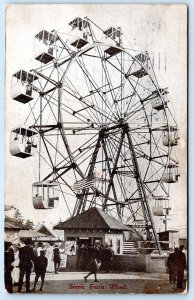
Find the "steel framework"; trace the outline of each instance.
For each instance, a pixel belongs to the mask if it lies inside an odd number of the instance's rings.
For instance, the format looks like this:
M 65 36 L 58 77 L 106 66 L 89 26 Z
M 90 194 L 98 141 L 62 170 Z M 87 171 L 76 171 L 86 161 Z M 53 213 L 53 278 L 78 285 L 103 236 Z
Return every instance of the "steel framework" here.
M 166 101 L 164 90 L 160 87 L 155 74 L 153 65 L 147 52 L 141 53 L 132 49 L 127 48 L 126 42 L 120 28 L 104 31 L 88 18 L 84 18 L 84 24 L 79 20 L 70 24 L 78 24 L 82 37 L 75 38 L 73 32 L 65 33 L 53 31 L 53 48 L 56 53 L 52 60 L 45 63 L 47 56 L 42 59 L 39 55 L 38 60 L 42 62 L 40 66 L 30 71 L 39 78 L 33 88 L 37 96 L 25 106 L 27 116 L 25 122 L 31 128 L 35 129 L 39 135 L 39 144 L 38 151 L 39 155 L 38 166 L 34 167 L 39 170 L 37 180 L 42 181 L 48 180 L 58 182 L 58 188 L 65 203 L 66 213 L 70 216 L 76 215 L 93 206 L 99 207 L 116 218 L 120 219 L 125 223 L 146 231 L 148 240 L 154 240 L 160 254 L 161 250 L 154 223 L 152 209 L 158 199 L 162 200 L 163 207 L 168 209 L 169 184 L 162 180 L 170 164 L 178 164 L 173 153 L 174 149 L 173 144 L 164 146 L 162 140 L 165 132 L 170 136 L 171 126 L 177 126 Z M 94 185 L 77 190 L 72 187 L 78 181 L 92 177 L 93 175 Z M 153 105 L 154 101 L 159 101 L 159 105 Z M 74 41 L 70 42 L 73 35 Z

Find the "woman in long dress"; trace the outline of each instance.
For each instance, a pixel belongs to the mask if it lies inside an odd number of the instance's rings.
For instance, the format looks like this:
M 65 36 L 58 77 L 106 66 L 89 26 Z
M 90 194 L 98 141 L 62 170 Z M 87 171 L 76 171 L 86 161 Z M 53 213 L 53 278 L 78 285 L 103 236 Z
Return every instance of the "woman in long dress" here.
M 53 250 L 54 248 L 52 243 L 49 244 L 51 245 L 47 248 L 46 253 L 46 257 L 48 260 L 47 272 L 54 272 L 54 268 L 53 255 Z
M 12 271 L 12 275 L 13 285 L 17 285 L 19 281 L 19 245 L 17 245 L 15 253 L 15 260 L 12 264 L 13 268 L 14 267 Z

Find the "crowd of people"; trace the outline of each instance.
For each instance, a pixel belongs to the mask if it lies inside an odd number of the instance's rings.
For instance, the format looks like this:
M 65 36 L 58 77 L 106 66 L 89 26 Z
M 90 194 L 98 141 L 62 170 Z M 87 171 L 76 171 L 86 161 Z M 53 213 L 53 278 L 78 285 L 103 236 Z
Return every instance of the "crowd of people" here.
M 13 286 L 16 285 L 19 293 L 22 291 L 23 284 L 25 276 L 25 283 L 26 293 L 34 292 L 39 279 L 41 279 L 40 291 L 42 291 L 46 272 L 52 272 L 58 275 L 61 261 L 61 253 L 65 251 L 59 248 L 57 244 L 50 243 L 49 246 L 40 242 L 32 244 L 32 240 L 26 239 L 23 246 L 22 244 L 13 247 L 12 242 L 5 242 L 5 255 L 4 266 L 5 288 L 9 293 L 13 293 Z M 89 270 L 89 274 L 83 278 L 86 282 L 88 277 L 93 273 L 95 281 L 97 281 L 97 273 L 100 267 L 104 272 L 110 272 L 112 268 L 113 251 L 111 247 L 107 244 L 103 246 L 99 242 L 95 242 L 94 245 L 88 245 L 82 244 L 77 247 L 77 269 L 81 271 Z M 30 290 L 30 278 L 32 270 L 35 272 L 35 278 L 33 288 Z
M 51 243 L 47 246 L 40 242 L 34 244 L 28 239 L 24 240 L 24 245 L 13 246 L 11 242 L 5 242 L 4 261 L 4 272 L 5 288 L 9 293 L 13 293 L 13 285 L 17 285 L 19 294 L 22 290 L 24 278 L 25 276 L 26 288 L 26 293 L 34 292 L 39 278 L 41 278 L 41 282 L 40 291 L 42 291 L 43 286 L 46 272 L 55 272 L 55 274 L 59 274 L 60 260 L 60 252 L 63 252 L 63 250 L 59 249 L 58 244 L 53 245 L 53 243 Z M 30 289 L 30 277 L 32 270 L 35 272 L 35 277 L 33 289 Z
M 23 245 L 18 245 L 14 247 L 11 242 L 5 242 L 4 261 L 4 273 L 5 287 L 8 293 L 13 293 L 13 285 L 17 285 L 17 291 L 21 293 L 25 276 L 26 293 L 35 292 L 39 278 L 41 278 L 40 292 L 42 291 L 46 272 L 52 272 L 58 275 L 61 261 L 61 253 L 66 250 L 59 249 L 58 244 L 51 243 L 47 246 L 40 242 L 32 244 L 31 240 L 26 239 Z M 97 274 L 99 269 L 107 273 L 112 271 L 112 267 L 114 253 L 111 246 L 107 244 L 103 245 L 99 242 L 95 242 L 93 245 L 85 244 L 78 245 L 77 252 L 77 269 L 80 271 L 90 271 L 84 278 L 85 282 L 87 282 L 89 276 L 94 274 L 94 281 L 98 283 Z M 173 253 L 170 253 L 167 261 L 167 265 L 169 273 L 169 282 L 173 284 L 177 283 L 177 288 L 183 288 L 184 272 L 186 268 L 186 257 L 183 251 L 184 247 L 182 244 L 179 248 L 175 248 Z M 32 270 L 35 272 L 35 278 L 33 288 L 30 290 L 30 278 Z
M 184 246 L 182 245 L 181 244 L 179 248 L 175 248 L 173 253 L 170 253 L 167 262 L 167 264 L 169 276 L 169 282 L 173 284 L 177 284 L 177 288 L 183 288 L 184 272 L 184 271 L 186 268 L 186 257 L 185 253 L 183 253 Z

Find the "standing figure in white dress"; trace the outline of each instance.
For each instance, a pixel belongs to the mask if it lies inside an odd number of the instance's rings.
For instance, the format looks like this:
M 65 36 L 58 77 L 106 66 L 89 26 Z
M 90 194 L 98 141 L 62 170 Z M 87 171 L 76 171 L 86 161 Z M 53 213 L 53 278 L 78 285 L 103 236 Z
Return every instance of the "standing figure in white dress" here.
M 53 256 L 53 252 L 54 246 L 53 248 L 53 243 L 50 243 L 50 245 L 47 249 L 46 253 L 46 257 L 48 260 L 47 272 L 54 272 L 54 267 Z

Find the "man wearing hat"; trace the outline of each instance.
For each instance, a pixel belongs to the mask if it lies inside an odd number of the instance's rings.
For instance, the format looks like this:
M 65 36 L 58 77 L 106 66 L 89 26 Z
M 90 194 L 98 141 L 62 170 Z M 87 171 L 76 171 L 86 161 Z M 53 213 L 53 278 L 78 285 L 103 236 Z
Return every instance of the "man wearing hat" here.
M 6 241 L 4 245 L 5 249 L 4 250 L 4 275 L 5 287 L 8 293 L 13 293 L 13 289 L 12 278 L 11 273 L 13 269 L 12 263 L 14 262 L 14 251 L 11 246 L 12 246 L 12 243 L 7 241 Z
M 53 250 L 53 258 L 54 264 L 55 274 L 58 274 L 58 270 L 59 272 L 61 258 L 60 257 L 60 252 L 59 248 L 57 244 L 55 244 L 55 248 Z
M 32 262 L 34 261 L 34 255 L 33 250 L 31 246 L 31 241 L 30 239 L 26 239 L 24 243 L 26 245 L 23 247 L 19 248 L 19 260 L 20 260 L 19 264 L 20 272 L 19 277 L 18 292 L 21 292 L 23 283 L 24 276 L 26 276 L 26 291 L 27 293 L 31 292 L 30 287 L 30 278 L 32 266 Z

